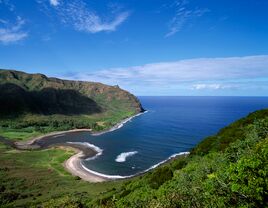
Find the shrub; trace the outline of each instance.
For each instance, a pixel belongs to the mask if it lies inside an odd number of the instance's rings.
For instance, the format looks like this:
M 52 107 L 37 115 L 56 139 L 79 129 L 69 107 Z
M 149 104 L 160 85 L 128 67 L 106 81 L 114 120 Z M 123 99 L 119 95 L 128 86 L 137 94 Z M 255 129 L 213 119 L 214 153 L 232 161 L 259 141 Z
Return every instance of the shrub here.
M 173 173 L 171 169 L 169 167 L 165 166 L 164 167 L 160 167 L 154 171 L 153 171 L 151 175 L 149 175 L 149 179 L 148 179 L 150 187 L 154 189 L 158 189 L 162 184 L 171 179 L 172 179 L 173 175 Z
M 255 206 L 262 206 L 268 202 L 264 201 L 268 198 L 268 178 L 267 180 L 268 172 L 268 139 L 267 139 L 257 144 L 255 149 L 249 154 L 249 153 L 242 157 L 238 162 L 231 165 L 229 169 L 229 178 L 231 185 L 231 190 L 241 198 L 247 202 L 255 204 Z

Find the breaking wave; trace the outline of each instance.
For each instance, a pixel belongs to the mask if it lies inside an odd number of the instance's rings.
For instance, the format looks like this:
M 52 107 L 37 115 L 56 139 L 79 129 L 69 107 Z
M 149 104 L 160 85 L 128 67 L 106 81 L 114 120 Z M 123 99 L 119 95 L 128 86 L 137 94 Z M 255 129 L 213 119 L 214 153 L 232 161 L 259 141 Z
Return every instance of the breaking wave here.
M 69 144 L 73 144 L 82 145 L 87 147 L 95 151 L 96 152 L 98 153 L 92 157 L 85 159 L 88 160 L 93 160 L 100 156 L 101 154 L 102 156 L 103 150 L 104 149 L 99 148 L 99 147 L 87 142 L 66 142 Z
M 97 172 L 87 168 L 87 167 L 84 166 L 82 162 L 81 163 L 82 167 L 87 171 L 95 175 L 105 178 L 114 180 L 117 179 L 124 179 L 133 177 L 147 172 L 153 169 L 170 160 L 178 156 L 183 155 L 188 155 L 191 153 L 189 152 L 182 152 L 171 155 L 168 159 L 167 159 L 156 164 L 145 170 L 132 175 L 125 176 L 117 175 L 110 175 Z
M 130 121 L 134 118 L 139 116 L 143 114 L 148 112 L 149 111 L 145 111 L 141 113 L 140 113 L 129 118 L 125 119 L 113 127 L 106 131 L 95 133 L 90 134 L 93 136 L 97 136 L 110 132 L 117 130 L 123 127 L 124 125 L 125 124 Z
M 130 157 L 138 153 L 138 151 L 134 151 L 130 152 L 124 152 L 118 155 L 116 159 L 114 160 L 117 162 L 125 162 L 128 156 L 129 157 Z

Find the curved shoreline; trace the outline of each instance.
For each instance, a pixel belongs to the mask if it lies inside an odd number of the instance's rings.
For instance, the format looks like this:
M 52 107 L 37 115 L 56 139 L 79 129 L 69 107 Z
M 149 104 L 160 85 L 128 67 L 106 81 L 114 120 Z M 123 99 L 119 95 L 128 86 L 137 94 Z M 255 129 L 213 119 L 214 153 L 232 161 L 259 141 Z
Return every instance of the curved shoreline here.
M 179 156 L 184 156 L 189 154 L 189 152 L 184 152 L 171 155 L 170 157 L 156 164 L 145 170 L 132 175 L 127 176 L 115 175 L 109 175 L 97 172 L 87 168 L 83 164 L 83 159 L 94 159 L 102 154 L 102 150 L 98 147 L 92 144 L 85 142 L 68 142 L 61 144 L 57 145 L 57 147 L 65 147 L 74 149 L 76 153 L 66 160 L 63 165 L 66 170 L 74 176 L 76 176 L 86 181 L 94 183 L 114 180 L 125 179 L 135 177 L 143 174 L 165 163 L 170 161 L 170 160 Z M 125 119 L 120 122 L 111 128 L 107 130 L 100 132 L 92 133 L 92 129 L 76 129 L 64 131 L 54 132 L 34 138 L 30 140 L 22 142 L 14 142 L 15 148 L 22 150 L 38 149 L 42 148 L 36 142 L 43 139 L 54 137 L 63 136 L 68 133 L 75 132 L 84 132 L 82 131 L 90 132 L 94 136 L 98 136 L 119 129 L 124 126 L 124 124 L 130 121 L 134 118 L 149 111 L 144 111 L 133 116 Z
M 154 165 L 149 168 L 135 174 L 126 176 L 116 175 L 109 175 L 97 172 L 90 169 L 89 169 L 82 164 L 82 160 L 80 164 L 87 172 L 93 173 L 92 174 L 92 175 L 100 177 L 102 179 L 106 179 L 106 181 L 116 180 L 123 179 L 133 178 L 134 177 L 139 176 L 156 168 L 178 157 L 185 156 L 189 155 L 191 153 L 189 152 L 179 152 L 181 153 L 176 153 L 167 158 L 167 159 L 160 162 Z
M 128 118 L 124 119 L 112 127 L 110 129 L 98 132 L 92 132 L 91 135 L 93 136 L 97 136 L 110 132 L 117 130 L 123 127 L 124 125 L 125 124 L 130 121 L 134 118 L 144 114 L 148 112 L 147 110 L 143 112 L 141 112 L 135 115 Z
M 76 154 L 75 154 L 65 161 L 63 165 L 68 172 L 75 176 L 77 176 L 86 181 L 91 182 L 100 182 L 107 181 L 110 179 L 105 177 L 100 176 L 100 173 L 94 174 L 93 171 L 86 168 L 82 165 L 82 160 L 85 158 L 89 159 L 93 159 L 98 155 L 98 151 L 94 148 L 92 144 L 87 143 L 92 146 L 88 148 L 95 154 L 89 156 L 86 152 L 82 145 L 69 143 L 61 144 L 56 146 L 61 147 L 61 146 L 66 147 L 70 147 L 76 150 Z M 91 129 L 74 129 L 65 131 L 53 132 L 31 139 L 27 141 L 19 141 L 13 143 L 14 147 L 20 150 L 26 150 L 39 149 L 42 147 L 36 143 L 37 141 L 48 138 L 59 136 L 69 133 L 74 132 L 91 132 L 91 135 L 98 136 L 110 132 L 117 130 L 124 126 L 124 124 L 130 121 L 134 118 L 143 114 L 148 111 L 144 111 L 137 114 L 131 117 L 125 119 L 121 121 L 114 126 L 107 130 L 100 132 L 93 133 Z
M 93 183 L 108 181 L 106 179 L 101 177 L 97 175 L 95 175 L 85 170 L 81 164 L 82 160 L 81 158 L 85 156 L 83 152 L 77 149 L 75 150 L 78 150 L 77 153 L 72 156 L 64 162 L 64 168 L 70 173 L 74 176 L 77 176 L 83 180 L 86 181 Z
M 78 150 L 77 153 L 64 162 L 64 166 L 66 170 L 72 174 L 72 175 L 77 176 L 86 181 L 93 183 L 108 181 L 127 179 L 142 175 L 143 174 L 152 170 L 178 157 L 190 155 L 190 152 L 182 152 L 174 154 L 167 158 L 167 159 L 160 162 L 143 171 L 139 172 L 135 174 L 126 176 L 116 175 L 109 175 L 97 172 L 92 170 L 88 168 L 83 165 L 83 159 L 81 158 L 85 157 L 85 154 L 81 150 L 77 149 L 75 150 Z
M 148 112 L 149 111 L 145 111 L 137 114 L 128 118 L 122 120 L 112 127 L 107 130 L 102 131 L 98 132 L 93 132 L 92 129 L 74 129 L 63 131 L 59 131 L 53 132 L 43 135 L 36 137 L 26 141 L 20 141 L 14 142 L 14 145 L 19 149 L 26 149 L 24 150 L 31 149 L 38 149 L 39 147 L 40 146 L 35 146 L 32 144 L 39 140 L 44 139 L 47 137 L 54 136 L 59 136 L 63 134 L 75 132 L 90 132 L 92 136 L 97 136 L 110 132 L 117 130 L 123 127 L 124 125 L 125 124 L 130 121 L 134 118 Z

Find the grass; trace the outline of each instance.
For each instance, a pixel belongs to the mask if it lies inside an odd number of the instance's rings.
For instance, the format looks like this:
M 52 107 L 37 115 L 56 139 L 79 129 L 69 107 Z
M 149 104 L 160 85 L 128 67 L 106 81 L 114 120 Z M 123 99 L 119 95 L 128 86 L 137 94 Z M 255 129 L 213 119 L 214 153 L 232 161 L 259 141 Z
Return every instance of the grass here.
M 44 135 L 48 133 L 60 131 L 64 131 L 74 129 L 85 128 L 92 129 L 96 132 L 108 129 L 115 125 L 122 120 L 129 117 L 133 116 L 135 113 L 131 111 L 119 111 L 113 112 L 109 111 L 102 114 L 88 115 L 71 116 L 61 115 L 52 115 L 48 116 L 40 115 L 33 115 L 29 114 L 18 118 L 0 120 L 0 136 L 7 138 L 13 141 L 26 141 L 36 137 Z
M 93 199 L 101 193 L 112 187 L 117 187 L 121 185 L 121 183 L 108 182 L 104 183 L 94 184 L 82 181 L 66 172 L 63 166 L 63 162 L 75 153 L 71 150 L 55 148 L 47 150 L 35 151 L 15 151 L 8 147 L 0 143 L 0 161 L 1 165 L 0 172 L 0 186 L 4 187 L 6 193 L 12 193 L 17 196 L 17 199 L 7 205 L 11 207 L 16 206 L 28 206 L 37 204 L 48 200 L 54 198 L 62 197 L 66 195 L 82 195 L 86 194 L 88 199 Z
M 63 115 L 41 115 L 29 114 L 21 116 L 16 118 L 10 119 L 0 119 L 0 136 L 2 136 L 14 140 L 25 140 L 29 139 L 48 133 L 59 131 L 64 131 L 74 129 L 82 129 L 84 128 L 91 129 L 94 131 L 100 131 L 108 129 L 115 125 L 124 119 L 135 115 L 135 112 L 131 111 L 124 111 L 119 110 L 115 111 L 109 111 L 101 114 L 87 115 L 69 115 L 71 116 Z
M 25 141 L 30 139 L 36 137 L 43 135 L 44 133 L 36 131 L 30 131 L 30 132 L 26 130 L 24 131 L 19 131 L 16 129 L 3 128 L 1 129 L 0 130 L 0 135 L 11 140 L 18 141 Z

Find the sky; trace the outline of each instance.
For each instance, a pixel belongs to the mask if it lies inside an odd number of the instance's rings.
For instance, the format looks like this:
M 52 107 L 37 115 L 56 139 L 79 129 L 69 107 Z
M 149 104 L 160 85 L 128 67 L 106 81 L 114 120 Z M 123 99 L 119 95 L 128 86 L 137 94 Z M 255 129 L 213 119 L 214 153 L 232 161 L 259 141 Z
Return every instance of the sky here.
M 116 0 L 0 0 L 0 68 L 21 70 L 30 73 L 42 73 L 48 76 L 57 77 L 65 79 L 101 82 L 110 85 L 117 85 L 137 95 L 164 95 L 173 96 L 180 95 L 213 96 L 268 96 L 268 0 Z

